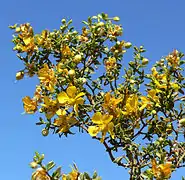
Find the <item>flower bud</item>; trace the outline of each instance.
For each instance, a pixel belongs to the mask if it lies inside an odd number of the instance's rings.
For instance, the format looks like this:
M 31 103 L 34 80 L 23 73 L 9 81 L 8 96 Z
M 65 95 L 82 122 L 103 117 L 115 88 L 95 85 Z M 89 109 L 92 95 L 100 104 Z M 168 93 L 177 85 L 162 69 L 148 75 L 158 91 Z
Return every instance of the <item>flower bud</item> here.
M 73 77 L 75 75 L 75 71 L 76 70 L 72 69 L 68 71 L 68 75 L 71 77 Z
M 20 27 L 16 27 L 15 32 L 18 33 L 22 30 L 21 29 Z
M 16 73 L 16 80 L 21 80 L 24 76 L 24 72 L 22 71 L 20 71 Z
M 142 61 L 142 65 L 147 65 L 149 61 L 147 58 L 143 58 Z
M 165 139 L 161 137 L 157 140 L 160 142 L 163 142 L 164 140 Z
M 180 120 L 179 121 L 180 125 L 184 127 L 185 127 L 185 118 L 184 118 Z
M 134 84 L 136 81 L 132 79 L 130 81 L 131 84 Z
M 75 55 L 74 59 L 73 59 L 75 63 L 79 63 L 82 59 L 82 57 L 79 53 L 78 55 Z
M 75 30 L 74 32 L 73 30 L 73 34 L 76 35 L 79 33 Z
M 44 128 L 42 131 L 42 135 L 45 136 L 47 136 L 49 134 L 49 130 Z
M 125 44 L 124 42 L 124 46 L 127 50 L 128 49 L 132 46 L 132 43 L 130 42 L 126 42 Z
M 121 19 L 117 16 L 112 19 L 115 21 L 119 21 Z
M 168 124 L 167 127 L 166 132 L 169 134 L 173 133 L 172 132 L 172 124 Z
M 79 78 L 80 83 L 85 84 L 87 82 L 86 78 Z
M 38 167 L 38 164 L 34 161 L 30 163 L 30 167 L 34 169 Z
M 98 25 L 96 26 L 104 26 L 104 22 L 100 22 L 96 24 Z
M 67 20 L 63 19 L 61 20 L 62 24 L 65 24 L 67 22 L 65 21 Z

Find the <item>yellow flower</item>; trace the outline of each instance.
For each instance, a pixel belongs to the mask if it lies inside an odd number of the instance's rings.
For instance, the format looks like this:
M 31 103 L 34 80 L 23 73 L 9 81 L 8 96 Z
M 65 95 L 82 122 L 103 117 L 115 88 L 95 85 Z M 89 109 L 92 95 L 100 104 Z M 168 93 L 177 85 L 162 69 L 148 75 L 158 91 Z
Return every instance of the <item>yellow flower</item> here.
M 173 89 L 176 93 L 180 88 L 180 87 L 177 83 L 173 82 L 171 82 L 170 85 Z
M 164 178 L 169 178 L 171 175 L 172 171 L 171 166 L 172 168 L 172 163 L 170 162 L 164 163 L 166 164 L 161 164 L 157 165 L 156 161 L 154 158 L 152 161 L 152 169 L 154 176 L 155 177 L 159 180 L 162 180 Z
M 73 62 L 77 63 L 77 64 L 81 62 L 82 58 L 83 57 L 79 54 L 78 54 L 74 56 Z
M 152 67 L 151 69 L 152 73 L 152 77 L 155 77 L 156 78 L 158 74 L 158 72 L 155 67 Z
M 32 37 L 24 37 L 23 39 L 24 45 L 22 44 L 18 44 L 13 48 L 16 50 L 20 50 L 20 51 L 29 53 L 31 55 L 36 49 L 37 51 L 37 47 L 34 42 L 34 38 Z
M 140 97 L 142 106 L 139 108 L 140 111 L 144 109 L 144 108 L 151 109 L 153 105 L 153 102 L 155 102 L 157 106 L 161 106 L 159 104 L 159 97 L 155 94 L 157 94 L 158 90 L 150 89 L 152 90 L 148 90 L 148 96 L 146 97 L 147 96 L 142 96 Z
M 169 54 L 166 58 L 166 60 L 167 60 L 169 65 L 175 67 L 177 67 L 178 66 L 180 61 L 179 52 L 176 50 L 174 50 L 173 53 Z
M 121 27 L 122 26 L 117 25 L 113 25 L 115 26 L 109 27 L 108 32 L 109 35 L 116 36 L 121 36 L 123 31 Z
M 69 47 L 70 46 L 64 45 L 61 49 L 62 55 L 64 56 L 68 56 L 72 55 L 72 53 Z
M 56 113 L 56 112 L 58 109 L 58 105 L 56 100 L 53 100 L 51 99 L 47 96 L 46 96 L 42 99 L 44 99 L 44 104 L 40 105 L 43 107 L 44 107 L 45 114 L 47 118 L 47 119 L 51 119 Z
M 24 72 L 22 71 L 20 71 L 16 73 L 16 80 L 21 80 L 24 76 Z
M 121 112 L 125 115 L 136 115 L 137 117 L 138 113 L 138 96 L 135 94 L 131 94 L 133 95 L 130 95 L 126 101 L 126 104 L 125 111 L 123 111 Z
M 51 180 L 51 179 L 48 175 L 46 171 L 42 168 L 38 168 L 32 175 L 32 180 Z
M 23 103 L 24 109 L 26 113 L 31 114 L 35 113 L 37 109 L 37 102 L 36 101 L 31 99 L 29 96 L 26 96 L 22 99 Z
M 54 91 L 54 86 L 56 85 L 57 81 L 55 75 L 54 70 L 49 68 L 47 64 L 45 63 L 43 68 L 38 71 L 38 78 L 39 78 L 41 83 L 46 87 L 46 89 L 52 92 Z
M 58 116 L 58 118 L 54 120 L 54 125 L 58 126 L 59 128 L 58 134 L 59 133 L 64 132 L 68 132 L 71 126 L 72 126 L 77 123 L 77 120 L 73 117 L 72 113 L 68 115 L 66 115 L 66 111 L 63 110 L 63 112 L 61 109 L 56 112 L 56 113 Z
M 61 91 L 63 92 L 59 93 L 57 98 L 60 104 L 62 105 L 69 106 L 69 107 L 72 106 L 74 107 L 74 110 L 77 115 L 78 115 L 78 106 L 79 104 L 83 104 L 84 103 L 84 99 L 81 97 L 85 95 L 85 93 L 81 92 L 78 94 L 77 93 L 77 88 L 74 86 L 69 86 L 66 91 L 67 92 Z
M 77 180 L 78 178 L 78 176 L 79 174 L 77 170 L 74 169 L 69 173 L 71 180 Z
M 33 52 L 38 49 L 36 45 L 35 44 L 34 40 L 33 31 L 32 27 L 27 23 L 28 24 L 23 24 L 19 27 L 16 28 L 17 33 L 19 33 L 18 36 L 21 40 L 21 42 L 18 42 L 14 48 L 16 50 L 23 51 L 21 52 L 26 52 L 30 55 L 32 55 Z
M 64 174 L 62 176 L 62 180 L 69 180 L 67 179 L 73 180 L 77 180 L 79 175 L 79 172 L 77 170 L 73 169 L 68 175 Z
M 145 96 L 141 96 L 140 98 L 141 100 L 141 104 L 142 104 L 140 108 L 138 109 L 141 111 L 145 108 L 150 109 L 151 105 L 151 101 L 150 98 L 149 98 Z
M 44 48 L 49 49 L 47 48 L 51 48 L 51 39 L 49 37 L 49 31 L 45 30 L 43 30 L 41 34 L 42 35 L 38 35 L 36 36 L 37 44 L 40 46 L 44 46 Z
M 105 63 L 106 71 L 110 71 L 117 67 L 117 65 L 116 58 L 114 57 L 109 57 L 109 58 Z
M 104 114 L 102 116 L 101 112 L 97 112 L 93 115 L 92 120 L 92 121 L 95 125 L 96 123 L 96 126 L 89 126 L 88 131 L 91 136 L 96 136 L 101 130 L 102 134 L 102 137 L 101 142 L 103 142 L 105 138 L 107 132 L 109 132 L 112 138 L 114 138 L 114 131 L 113 133 L 114 126 L 113 122 L 111 122 L 113 118 L 113 116 L 112 115 Z
M 110 92 L 109 92 L 105 94 L 104 98 L 104 102 L 102 106 L 103 107 L 110 113 L 108 114 L 112 114 L 112 115 L 117 117 L 117 115 L 118 117 L 120 113 L 119 112 L 119 108 L 118 110 L 117 106 L 122 100 L 122 98 L 117 98 L 117 99 L 111 96 Z
M 64 76 L 65 77 L 68 73 L 68 69 L 63 67 L 64 65 L 62 61 L 61 61 L 57 64 L 56 69 L 59 74 L 60 72 L 60 76 Z

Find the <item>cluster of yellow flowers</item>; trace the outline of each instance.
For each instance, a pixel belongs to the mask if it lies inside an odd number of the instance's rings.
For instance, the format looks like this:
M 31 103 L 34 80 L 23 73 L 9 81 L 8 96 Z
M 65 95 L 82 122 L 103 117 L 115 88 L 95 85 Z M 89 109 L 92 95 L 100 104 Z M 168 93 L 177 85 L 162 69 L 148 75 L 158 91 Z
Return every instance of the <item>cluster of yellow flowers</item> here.
M 22 52 L 26 52 L 30 55 L 32 55 L 32 54 L 36 49 L 37 51 L 37 47 L 34 40 L 34 35 L 33 30 L 29 23 L 25 24 L 23 24 L 16 28 L 15 32 L 19 33 L 18 37 L 20 38 L 18 39 L 17 40 L 17 44 L 14 48 L 14 50 L 17 50 Z
M 66 92 L 63 91 L 59 93 L 56 100 L 53 100 L 46 96 L 43 98 L 45 103 L 41 104 L 42 108 L 45 113 L 47 118 L 50 119 L 56 114 L 59 117 L 54 121 L 54 125 L 59 126 L 60 131 L 58 132 L 64 132 L 68 131 L 69 128 L 77 122 L 77 121 L 74 117 L 73 113 L 66 115 L 66 110 L 70 108 L 71 107 L 73 107 L 76 114 L 78 117 L 78 108 L 79 104 L 83 104 L 84 103 L 84 99 L 81 97 L 85 94 L 82 92 L 78 94 L 77 93 L 77 88 L 74 86 L 69 86 L 66 91 Z M 26 106 L 25 111 L 29 113 L 29 112 L 33 112 L 33 109 L 36 110 L 36 103 L 33 104 L 33 101 L 26 102 L 25 99 L 23 99 L 24 107 Z M 63 109 L 59 108 L 61 107 L 66 107 Z M 31 104 L 28 103 L 30 102 Z
M 159 74 L 155 67 L 152 68 L 152 73 L 153 81 L 155 85 L 158 90 L 158 92 L 162 92 L 161 88 L 162 89 L 172 88 L 176 91 L 178 91 L 180 87 L 179 86 L 176 82 L 169 82 L 168 78 L 167 74 L 168 75 L 166 71 L 166 74 Z
M 125 154 L 122 156 L 130 158 L 129 154 L 134 154 L 133 158 L 138 157 L 143 153 L 150 154 L 154 149 L 152 141 L 159 137 L 163 137 L 162 143 L 165 144 L 163 148 L 171 147 L 171 144 L 181 136 L 178 136 L 181 128 L 185 127 L 184 109 L 184 104 L 178 101 L 184 100 L 184 93 L 183 89 L 185 86 L 181 65 L 185 63 L 182 59 L 183 54 L 175 50 L 167 56 L 156 63 L 151 69 L 150 73 L 146 74 L 144 70 L 149 61 L 142 53 L 146 51 L 143 46 L 138 47 L 134 46 L 134 53 L 133 60 L 129 62 L 128 68 L 124 68 L 121 61 L 125 52 L 133 45 L 129 42 L 119 39 L 123 32 L 121 25 L 113 24 L 112 21 L 119 21 L 119 17 L 109 18 L 107 14 L 102 13 L 97 16 L 90 17 L 87 21 L 82 21 L 85 25 L 80 33 L 69 26 L 72 21 L 67 22 L 63 19 L 59 30 L 50 31 L 45 29 L 39 34 L 34 34 L 32 27 L 28 23 L 18 26 L 16 25 L 11 28 L 15 30 L 15 34 L 13 41 L 15 45 L 14 49 L 18 52 L 18 57 L 25 63 L 25 68 L 16 74 L 16 79 L 20 80 L 27 74 L 30 78 L 34 75 L 38 76 L 39 83 L 32 98 L 27 96 L 22 99 L 25 112 L 29 114 L 33 114 L 37 111 L 44 114 L 46 118 L 40 117 L 39 121 L 36 125 L 45 125 L 44 131 L 43 135 L 47 135 L 51 129 L 60 136 L 69 134 L 72 127 L 78 127 L 80 132 L 85 132 L 105 145 L 109 153 L 118 149 L 122 148 Z M 152 165 L 151 175 L 158 179 L 163 178 L 168 178 L 173 170 L 170 163 L 158 164 L 154 158 Z M 42 179 L 49 180 L 50 178 L 45 169 L 36 169 L 34 176 L 36 180 Z M 148 166 L 149 158 L 146 162 L 142 161 L 140 166 L 134 162 L 122 166 L 138 169 L 138 172 L 132 172 L 137 174 L 142 168 Z M 149 142 L 146 149 L 142 151 L 138 142 L 139 136 Z M 78 171 L 74 170 L 69 175 L 63 175 L 63 179 L 69 179 L 76 180 L 78 177 Z M 171 151 L 168 155 L 175 155 L 178 162 L 178 155 Z M 105 68 L 105 72 L 97 72 L 101 74 L 94 74 L 102 68 Z M 163 159 L 154 154 L 159 158 L 159 162 L 163 162 Z M 141 91 L 142 87 L 146 88 L 145 92 Z M 123 157 L 118 165 L 122 165 Z M 121 78 L 123 68 L 125 72 Z M 177 104 L 181 110 L 178 112 Z M 172 137 L 168 137 L 171 133 Z
M 44 85 L 45 88 L 51 92 L 55 91 L 54 90 L 54 86 L 56 85 L 57 81 L 54 70 L 50 68 L 49 68 L 47 64 L 44 64 L 44 67 L 38 71 L 38 78 L 40 79 L 40 83 L 43 85 Z
M 152 171 L 156 180 L 162 180 L 170 177 L 172 172 L 172 163 L 170 162 L 164 163 L 166 164 L 161 164 L 157 165 L 157 163 L 155 159 L 153 159 L 152 162 Z

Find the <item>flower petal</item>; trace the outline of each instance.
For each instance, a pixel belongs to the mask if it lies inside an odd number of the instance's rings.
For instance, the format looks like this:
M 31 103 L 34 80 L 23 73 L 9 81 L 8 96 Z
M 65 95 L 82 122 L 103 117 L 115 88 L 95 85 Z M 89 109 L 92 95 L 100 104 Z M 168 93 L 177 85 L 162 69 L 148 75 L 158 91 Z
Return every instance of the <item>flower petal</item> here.
M 92 120 L 92 122 L 96 124 L 102 124 L 102 116 L 101 112 L 97 112 L 93 115 Z
M 157 164 L 155 159 L 152 159 L 152 170 L 155 177 L 156 175 L 158 170 L 157 169 Z
M 110 101 L 111 97 L 110 92 L 109 92 L 105 94 L 104 99 L 105 104 L 108 104 Z
M 113 131 L 114 129 L 114 124 L 112 122 L 108 124 L 108 131 L 110 134 L 112 138 L 113 140 L 115 135 Z
M 159 165 L 159 167 L 158 167 L 164 176 L 167 177 L 171 175 L 171 168 L 172 164 L 171 163 L 168 163 L 164 164 Z
M 56 112 L 56 114 L 59 116 L 61 116 L 64 115 L 62 116 L 66 115 L 66 111 L 61 109 L 58 109 Z
M 84 104 L 84 99 L 80 97 L 81 98 L 76 99 L 75 105 L 76 104 L 82 104 L 80 105 Z
M 77 116 L 78 116 L 78 104 L 75 104 L 74 106 L 74 110 Z
M 75 98 L 76 92 L 77 92 L 77 88 L 74 86 L 69 86 L 66 91 L 68 96 L 71 98 Z
M 103 114 L 102 121 L 103 124 L 107 124 L 113 119 L 113 115 L 111 115 L 105 114 L 104 116 Z
M 69 99 L 68 95 L 64 92 L 62 92 L 58 94 L 57 98 L 60 104 L 64 104 L 67 103 L 67 102 Z
M 80 97 L 84 96 L 86 94 L 83 92 L 81 92 L 74 98 L 77 99 Z
M 55 114 L 56 113 L 52 111 L 50 112 L 46 112 L 45 117 L 46 115 L 47 119 L 51 119 Z
M 100 130 L 99 127 L 95 126 L 89 126 L 88 131 L 88 133 L 92 136 L 96 136 Z

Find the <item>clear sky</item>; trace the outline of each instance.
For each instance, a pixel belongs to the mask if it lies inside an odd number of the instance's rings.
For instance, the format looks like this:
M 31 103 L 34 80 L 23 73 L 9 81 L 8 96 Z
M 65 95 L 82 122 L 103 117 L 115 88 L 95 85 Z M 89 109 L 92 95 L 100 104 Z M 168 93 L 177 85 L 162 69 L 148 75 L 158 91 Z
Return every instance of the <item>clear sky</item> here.
M 184 11 L 185 5 L 185 0 L 157 0 L 153 1 L 145 0 L 78 0 L 65 1 L 61 0 L 32 0 L 28 1 L 18 0 L 5 0 L 1 2 L 0 11 L 0 23 L 1 51 L 0 60 L 1 64 L 0 69 L 0 80 L 1 78 L 0 91 L 1 96 L 0 105 L 1 122 L 0 137 L 0 179 L 5 180 L 29 180 L 32 172 L 28 165 L 34 155 L 34 151 L 38 151 L 45 154 L 47 160 L 54 160 L 58 165 L 62 165 L 64 172 L 70 170 L 69 165 L 75 162 L 81 171 L 87 171 L 91 173 L 95 170 L 102 176 L 104 180 L 119 180 L 128 179 L 127 171 L 118 167 L 110 161 L 108 156 L 105 152 L 103 146 L 91 138 L 87 135 L 80 134 L 66 138 L 64 137 L 60 139 L 55 135 L 51 135 L 47 137 L 41 136 L 41 127 L 35 126 L 38 116 L 22 115 L 23 109 L 21 100 L 23 96 L 33 94 L 36 81 L 28 78 L 22 81 L 15 83 L 15 75 L 16 71 L 20 70 L 23 66 L 12 50 L 13 44 L 11 43 L 12 33 L 7 26 L 17 23 L 21 23 L 30 22 L 37 33 L 46 28 L 51 30 L 59 27 L 62 18 L 73 18 L 73 25 L 79 29 L 82 26 L 81 21 L 86 20 L 88 16 L 95 15 L 99 13 L 104 12 L 112 16 L 120 16 L 124 31 L 123 39 L 131 42 L 135 45 L 144 45 L 147 50 L 146 56 L 149 58 L 151 64 L 158 60 L 161 56 L 166 55 L 175 48 L 185 53 L 185 15 Z M 185 174 L 182 169 L 173 173 L 172 179 L 181 179 L 181 175 Z

